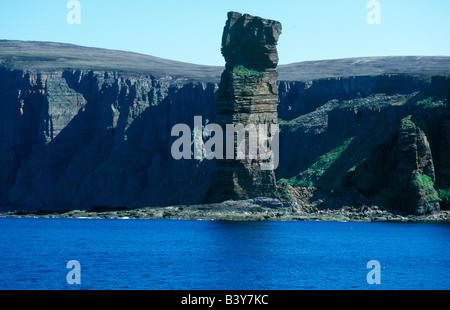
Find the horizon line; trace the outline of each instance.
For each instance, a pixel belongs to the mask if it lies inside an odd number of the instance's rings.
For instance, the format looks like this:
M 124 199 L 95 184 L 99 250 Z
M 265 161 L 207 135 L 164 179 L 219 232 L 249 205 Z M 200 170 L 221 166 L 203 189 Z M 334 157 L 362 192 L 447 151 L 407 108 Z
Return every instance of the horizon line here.
M 79 45 L 81 44 L 63 42 L 51 41 L 27 40 L 20 40 L 0 39 L 0 42 L 13 42 L 36 43 L 43 43 L 54 44 L 69 45 L 77 47 L 102 50 L 134 54 L 163 60 L 167 60 L 180 63 L 209 67 L 223 67 L 226 65 L 214 65 L 194 63 L 162 57 L 129 50 L 115 49 L 95 46 Z M 450 58 L 450 55 L 411 55 L 383 55 L 361 56 L 353 56 L 337 58 L 320 59 L 302 60 L 297 61 L 289 63 L 279 63 L 278 66 L 288 66 L 301 63 L 314 62 L 328 61 L 347 60 L 355 59 L 374 58 L 391 58 L 404 57 L 419 58 L 421 57 Z

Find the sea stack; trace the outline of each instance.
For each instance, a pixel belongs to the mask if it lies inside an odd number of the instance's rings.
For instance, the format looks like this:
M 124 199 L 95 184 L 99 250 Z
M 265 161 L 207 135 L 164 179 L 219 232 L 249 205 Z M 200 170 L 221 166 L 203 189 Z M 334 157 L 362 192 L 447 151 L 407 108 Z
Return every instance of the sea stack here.
M 225 155 L 223 159 L 217 158 L 215 170 L 207 196 L 207 202 L 219 202 L 231 199 L 245 199 L 259 197 L 274 197 L 277 188 L 274 170 L 277 165 L 277 154 L 272 154 L 270 161 L 272 168 L 264 167 L 265 161 L 262 150 L 258 149 L 258 156 L 250 156 L 254 145 L 262 146 L 265 133 L 259 131 L 256 136 L 251 129 L 259 129 L 261 124 L 267 128 L 267 145 L 271 145 L 278 136 L 273 134 L 277 128 L 278 89 L 276 84 L 278 75 L 276 70 L 278 62 L 277 43 L 282 27 L 279 22 L 236 12 L 229 12 L 222 39 L 222 53 L 226 62 L 226 67 L 221 77 L 216 106 L 216 122 L 224 130 L 231 125 L 245 127 L 245 159 L 238 155 L 239 144 L 238 139 L 238 133 L 231 138 L 224 138 L 224 154 L 235 154 L 232 159 Z

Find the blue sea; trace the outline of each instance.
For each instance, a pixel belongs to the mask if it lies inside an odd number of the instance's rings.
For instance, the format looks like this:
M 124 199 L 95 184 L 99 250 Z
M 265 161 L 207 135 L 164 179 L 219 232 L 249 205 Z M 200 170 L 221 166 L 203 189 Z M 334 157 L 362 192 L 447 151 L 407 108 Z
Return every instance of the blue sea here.
M 337 222 L 301 221 L 272 221 L 250 222 L 172 220 L 6 218 L 0 219 L 0 290 L 71 290 L 75 289 L 90 290 L 271 290 L 352 290 L 356 289 L 395 290 L 404 289 L 437 290 L 450 289 L 450 224 Z M 74 260 L 79 262 L 80 268 L 77 274 L 81 284 L 68 284 L 67 275 L 74 270 L 67 263 Z M 367 275 L 376 270 L 367 265 L 370 260 L 379 261 L 377 276 L 380 284 L 368 284 Z

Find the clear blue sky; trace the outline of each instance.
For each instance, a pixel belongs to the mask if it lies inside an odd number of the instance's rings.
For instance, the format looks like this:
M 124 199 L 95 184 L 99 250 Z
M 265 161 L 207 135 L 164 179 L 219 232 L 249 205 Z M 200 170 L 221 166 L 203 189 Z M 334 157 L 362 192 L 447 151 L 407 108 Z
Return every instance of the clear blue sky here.
M 365 18 L 371 9 L 366 8 L 368 0 L 231 0 L 224 1 L 202 0 L 78 0 L 81 5 L 81 24 L 69 25 L 65 19 L 70 10 L 66 8 L 67 0 L 0 0 L 0 39 L 47 41 L 70 43 L 87 46 L 131 51 L 175 60 L 208 65 L 224 65 L 224 60 L 220 53 L 221 38 L 228 11 L 237 11 L 280 21 L 284 27 L 279 42 L 280 65 L 299 61 L 368 56 L 418 55 L 450 56 L 450 0 L 378 0 L 381 5 L 381 24 L 370 25 Z

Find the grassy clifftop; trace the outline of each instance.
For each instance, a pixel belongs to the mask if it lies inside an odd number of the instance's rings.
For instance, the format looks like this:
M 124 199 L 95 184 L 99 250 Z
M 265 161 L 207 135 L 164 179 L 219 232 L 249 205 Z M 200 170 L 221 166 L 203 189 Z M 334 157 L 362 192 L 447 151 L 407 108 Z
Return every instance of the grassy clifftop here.
M 222 68 L 218 67 L 198 65 L 180 62 L 136 53 L 106 49 L 86 47 L 68 44 L 49 42 L 17 41 L 0 40 L 0 64 L 11 69 L 45 71 L 45 70 L 72 69 L 77 69 L 124 72 L 128 73 L 177 76 L 181 78 L 189 78 L 194 80 L 213 81 L 219 80 Z
M 28 70 L 79 69 L 114 71 L 130 73 L 160 75 L 168 75 L 207 82 L 218 82 L 224 68 L 220 66 L 210 66 L 193 64 L 176 61 L 130 52 L 80 46 L 71 44 L 46 42 L 0 40 L 0 65 L 11 69 Z M 371 57 L 299 62 L 291 64 L 278 66 L 279 80 L 290 81 L 303 81 L 323 78 L 372 75 L 377 75 L 389 73 L 425 73 L 450 72 L 450 56 L 408 56 L 394 57 Z

